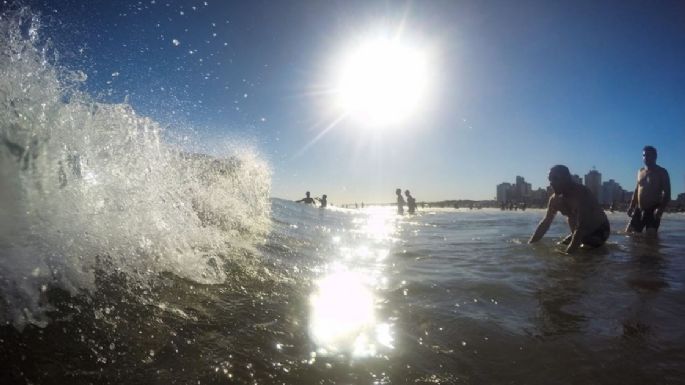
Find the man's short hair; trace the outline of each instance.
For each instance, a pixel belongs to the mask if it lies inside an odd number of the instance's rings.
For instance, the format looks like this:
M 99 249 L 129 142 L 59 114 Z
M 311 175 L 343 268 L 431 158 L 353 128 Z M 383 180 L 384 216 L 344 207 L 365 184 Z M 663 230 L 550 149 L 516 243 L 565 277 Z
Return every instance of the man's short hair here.
M 561 176 L 561 177 L 571 179 L 571 175 L 569 169 L 564 165 L 554 165 L 550 170 L 550 174 L 553 174 Z
M 656 155 L 657 153 L 657 152 L 656 148 L 650 145 L 648 145 L 643 148 L 644 153 L 645 152 L 651 152 Z

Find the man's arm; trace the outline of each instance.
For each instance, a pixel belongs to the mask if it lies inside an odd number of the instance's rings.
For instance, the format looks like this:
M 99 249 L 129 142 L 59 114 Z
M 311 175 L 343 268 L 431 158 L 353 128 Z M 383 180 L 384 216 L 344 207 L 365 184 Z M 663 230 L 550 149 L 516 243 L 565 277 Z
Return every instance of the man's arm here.
M 636 187 L 632 195 L 630 203 L 627 209 L 627 215 L 631 217 L 632 217 L 633 212 L 637 205 L 637 201 L 638 189 L 639 185 L 636 185 Z
M 668 173 L 666 169 L 662 169 L 663 171 L 662 176 L 662 188 L 663 192 L 662 199 L 656 214 L 657 217 L 660 218 L 667 206 L 671 199 L 671 193 L 670 178 Z
M 640 175 L 641 169 L 638 173 L 637 178 L 638 182 L 632 195 L 630 203 L 627 210 L 627 215 L 631 217 L 632 217 L 635 208 L 636 208 L 638 201 L 638 194 Z
M 580 247 L 582 239 L 587 232 L 587 217 L 588 213 L 584 212 L 584 208 L 579 207 L 578 212 L 576 219 L 577 226 L 573 231 L 571 240 L 565 251 L 566 253 L 570 254 L 577 250 Z
M 556 204 L 555 196 L 553 195 L 550 199 L 548 204 L 548 208 L 545 216 L 538 225 L 534 233 L 529 240 L 528 243 L 533 243 L 539 241 L 544 235 L 548 230 L 557 211 Z
M 568 255 L 574 252 L 580 247 L 583 234 L 580 228 L 573 232 L 573 233 L 571 241 L 565 251 Z

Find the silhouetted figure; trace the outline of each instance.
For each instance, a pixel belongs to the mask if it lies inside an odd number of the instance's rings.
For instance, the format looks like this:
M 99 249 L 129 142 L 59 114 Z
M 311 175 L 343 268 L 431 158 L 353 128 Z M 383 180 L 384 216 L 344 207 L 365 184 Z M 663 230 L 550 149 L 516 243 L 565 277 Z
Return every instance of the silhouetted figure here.
M 361 202 L 361 207 L 363 210 L 364 206 L 364 202 Z
M 643 158 L 645 166 L 638 171 L 637 180 L 637 184 L 627 211 L 628 215 L 631 219 L 626 229 L 626 232 L 641 232 L 645 227 L 648 234 L 656 234 L 660 224 L 661 217 L 669 202 L 671 197 L 670 177 L 667 170 L 656 164 L 657 152 L 655 148 L 651 146 L 645 146 L 643 149 Z
M 403 215 L 404 211 L 403 206 L 405 203 L 404 199 L 402 196 L 402 192 L 400 188 L 398 188 L 396 189 L 397 201 L 397 212 L 399 215 Z
M 310 197 L 310 193 L 308 190 L 306 193 L 306 197 L 302 199 L 295 201 L 296 203 L 300 203 L 311 204 L 315 205 L 315 199 Z
M 323 194 L 321 198 L 316 198 L 320 203 L 320 208 L 324 208 L 327 207 L 327 195 L 325 194 Z
M 557 165 L 551 168 L 548 178 L 555 193 L 549 198 L 547 213 L 530 238 L 529 243 L 536 242 L 542 238 L 549 228 L 557 212 L 567 216 L 571 234 L 561 242 L 567 244 L 566 253 L 572 253 L 582 244 L 595 247 L 602 245 L 608 238 L 610 234 L 610 226 L 606 215 L 598 203 L 596 198 L 589 188 L 574 182 L 567 167 L 562 165 Z
M 416 202 L 414 197 L 412 197 L 409 190 L 405 190 L 406 202 L 407 202 L 408 212 L 410 214 L 415 214 L 416 208 Z

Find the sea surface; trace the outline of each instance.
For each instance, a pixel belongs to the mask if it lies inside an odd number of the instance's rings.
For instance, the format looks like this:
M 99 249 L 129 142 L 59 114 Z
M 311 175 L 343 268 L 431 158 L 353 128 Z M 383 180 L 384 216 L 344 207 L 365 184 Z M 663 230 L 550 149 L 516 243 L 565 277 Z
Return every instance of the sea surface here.
M 666 214 L 658 239 L 624 235 L 625 213 L 609 213 L 613 230 L 607 246 L 564 256 L 556 243 L 566 232 L 566 224 L 558 218 L 545 239 L 535 246 L 525 243 L 544 211 L 422 209 L 417 216 L 396 216 L 391 207 L 372 207 L 362 210 L 320 209 L 272 198 L 269 230 L 254 245 L 253 251 L 241 251 L 237 262 L 224 264 L 225 281 L 205 284 L 167 272 L 149 276 L 143 285 L 104 262 L 94 267 L 95 287 L 70 295 L 58 286 L 44 291 L 45 319 L 40 324 L 6 325 L 0 329 L 1 383 L 147 383 L 424 384 L 679 384 L 685 377 L 685 307 L 684 214 Z
M 665 214 L 658 239 L 622 233 L 627 221 L 625 213 L 608 213 L 613 232 L 606 246 L 567 256 L 556 243 L 568 232 L 562 217 L 557 218 L 546 237 L 534 246 L 525 243 L 544 214 L 542 210 L 515 211 L 419 208 L 417 215 L 397 216 L 392 206 L 357 209 L 321 209 L 271 197 L 271 167 L 257 149 L 237 143 L 218 157 L 203 156 L 182 140 L 173 140 L 160 124 L 136 112 L 128 103 L 107 103 L 82 91 L 86 76 L 81 70 L 61 66 L 49 37 L 41 36 L 40 19 L 26 8 L 18 8 L 0 18 L 0 384 L 685 384 L 685 214 Z

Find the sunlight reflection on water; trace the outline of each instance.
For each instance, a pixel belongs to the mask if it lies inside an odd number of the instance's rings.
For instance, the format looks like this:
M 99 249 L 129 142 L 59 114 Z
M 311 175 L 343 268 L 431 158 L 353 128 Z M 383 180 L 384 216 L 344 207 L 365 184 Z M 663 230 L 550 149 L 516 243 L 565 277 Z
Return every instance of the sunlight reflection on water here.
M 384 275 L 384 261 L 389 254 L 388 242 L 395 231 L 395 219 L 393 213 L 383 208 L 377 209 L 370 208 L 367 212 L 367 216 L 358 218 L 353 222 L 355 227 L 354 233 L 361 235 L 361 239 L 344 240 L 337 236 L 332 238 L 332 243 L 337 246 L 338 256 L 328 269 L 329 273 L 317 281 L 317 291 L 310 296 L 311 315 L 310 322 L 310 334 L 319 347 L 321 352 L 347 352 L 356 357 L 366 357 L 378 355 L 381 348 L 393 349 L 392 325 L 381 321 L 376 313 L 377 297 L 373 289 L 386 283 L 387 279 Z
M 370 239 L 377 241 L 389 240 L 395 231 L 395 215 L 393 211 L 387 207 L 369 207 L 366 211 L 368 216 L 356 219 L 352 222 L 359 227 L 356 231 L 366 236 Z

